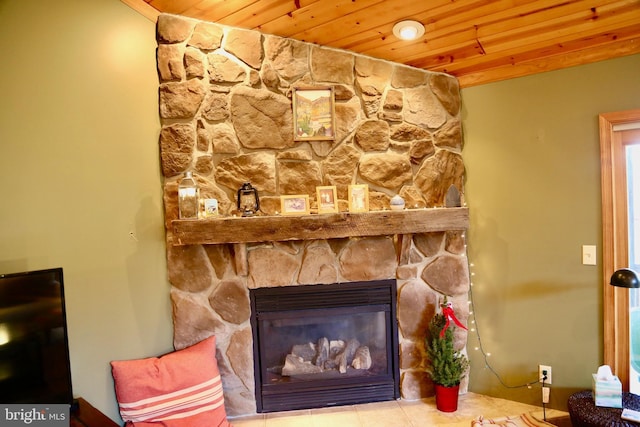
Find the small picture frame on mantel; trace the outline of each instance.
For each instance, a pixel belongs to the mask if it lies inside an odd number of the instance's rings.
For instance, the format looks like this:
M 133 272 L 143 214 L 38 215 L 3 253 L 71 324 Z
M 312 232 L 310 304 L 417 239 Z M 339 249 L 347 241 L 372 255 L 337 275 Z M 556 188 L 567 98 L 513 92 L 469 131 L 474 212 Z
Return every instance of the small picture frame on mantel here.
M 203 209 L 202 213 L 204 218 L 217 217 L 219 213 L 218 199 L 202 199 Z
M 338 211 L 337 191 L 336 186 L 316 186 L 317 200 L 318 214 L 327 213 L 337 213 Z
M 309 195 L 281 195 L 281 215 L 305 215 L 310 213 L 309 199 Z
M 320 87 L 301 87 L 293 88 L 292 96 L 294 131 L 294 141 L 323 141 L 335 139 L 335 119 L 334 90 L 333 86 L 324 86 Z
M 363 184 L 361 185 L 349 185 L 348 190 L 349 212 L 369 212 L 369 202 L 368 185 Z

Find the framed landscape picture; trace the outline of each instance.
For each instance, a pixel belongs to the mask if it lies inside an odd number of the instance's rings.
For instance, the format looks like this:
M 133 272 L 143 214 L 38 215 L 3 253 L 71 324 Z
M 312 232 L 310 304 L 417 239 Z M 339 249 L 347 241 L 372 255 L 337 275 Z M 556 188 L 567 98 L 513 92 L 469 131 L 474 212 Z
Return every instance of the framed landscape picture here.
M 336 186 L 320 186 L 316 187 L 317 199 L 318 213 L 338 213 L 337 192 Z
M 309 195 L 282 195 L 281 198 L 281 215 L 304 215 L 310 213 L 309 200 Z
M 369 204 L 368 185 L 364 185 L 349 185 L 348 189 L 349 211 L 352 212 L 369 212 Z
M 294 138 L 295 141 L 312 141 L 335 140 L 335 120 L 334 89 L 331 85 L 326 87 L 304 88 L 293 88 L 292 99 L 293 104 Z

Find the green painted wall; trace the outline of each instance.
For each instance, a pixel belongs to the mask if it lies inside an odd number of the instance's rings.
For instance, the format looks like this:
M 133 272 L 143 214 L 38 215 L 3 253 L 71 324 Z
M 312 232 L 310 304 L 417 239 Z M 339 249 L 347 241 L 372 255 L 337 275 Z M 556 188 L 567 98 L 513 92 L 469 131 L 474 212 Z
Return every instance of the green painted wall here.
M 166 274 L 162 197 L 157 143 L 159 130 L 157 94 L 158 80 L 155 65 L 155 25 L 117 0 L 69 0 L 54 2 L 46 0 L 0 0 L 0 196 L 0 273 L 63 266 L 65 278 L 74 391 L 118 420 L 109 361 L 164 353 L 172 348 L 171 311 Z
M 470 391 L 541 405 L 541 387 L 507 388 L 536 380 L 538 364 L 551 365 L 553 377 L 550 406 L 565 410 L 567 397 L 574 391 L 591 388 L 591 375 L 602 362 L 602 241 L 598 114 L 640 108 L 640 54 L 614 60 L 464 89 L 463 98 L 464 159 L 467 170 L 466 197 L 471 219 L 467 243 L 471 268 L 476 322 L 489 365 L 502 379 L 503 385 L 490 370 L 477 347 L 479 342 L 474 334 L 469 335 L 468 347 L 472 363 Z M 581 245 L 597 245 L 598 266 L 581 265 Z

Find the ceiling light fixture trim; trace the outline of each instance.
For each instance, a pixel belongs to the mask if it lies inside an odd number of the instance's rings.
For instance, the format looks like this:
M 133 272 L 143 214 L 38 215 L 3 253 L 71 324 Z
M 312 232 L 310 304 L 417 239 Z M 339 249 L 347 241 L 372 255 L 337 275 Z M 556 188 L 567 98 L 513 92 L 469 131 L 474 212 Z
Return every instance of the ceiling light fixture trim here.
M 425 29 L 423 24 L 417 21 L 413 20 L 404 20 L 395 24 L 393 28 L 393 34 L 397 37 L 403 40 L 414 40 L 420 37 L 425 33 Z

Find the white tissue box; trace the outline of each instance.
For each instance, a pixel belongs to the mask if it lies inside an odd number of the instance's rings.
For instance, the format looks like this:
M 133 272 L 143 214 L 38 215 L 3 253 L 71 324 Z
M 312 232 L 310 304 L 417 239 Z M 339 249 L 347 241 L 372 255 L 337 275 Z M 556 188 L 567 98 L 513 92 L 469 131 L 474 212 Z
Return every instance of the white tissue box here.
M 592 374 L 592 384 L 593 398 L 596 406 L 616 408 L 622 408 L 622 386 L 620 381 L 617 376 L 614 376 L 612 380 L 601 380 L 597 378 L 597 374 Z

